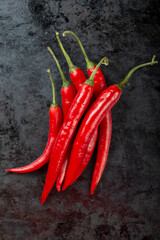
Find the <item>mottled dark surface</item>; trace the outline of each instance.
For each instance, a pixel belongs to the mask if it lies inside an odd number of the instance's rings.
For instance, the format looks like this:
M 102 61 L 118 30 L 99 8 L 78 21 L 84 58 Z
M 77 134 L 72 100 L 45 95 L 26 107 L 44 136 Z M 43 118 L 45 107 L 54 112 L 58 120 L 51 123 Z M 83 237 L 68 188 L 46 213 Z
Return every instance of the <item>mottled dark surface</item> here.
M 49 44 L 58 56 L 65 74 L 69 78 L 67 65 L 56 41 L 54 34 L 56 29 L 61 33 L 68 28 L 78 34 L 83 43 L 88 55 L 93 61 L 97 62 L 105 55 L 109 57 L 110 61 L 109 67 L 101 67 L 107 79 L 108 85 L 121 81 L 133 66 L 150 60 L 154 53 L 160 61 L 160 49 L 159 45 L 160 31 L 160 5 L 158 0 L 108 0 L 104 1 L 84 0 L 53 1 L 48 0 L 1 0 L 0 15 L 0 82 L 0 170 L 0 239 L 11 240 L 34 240 L 38 239 L 43 240 L 53 239 L 58 240 L 93 240 L 160 240 L 160 163 L 159 158 L 160 140 L 160 92 L 159 65 L 142 69 L 136 72 L 123 91 L 123 94 L 119 102 L 112 111 L 113 129 L 112 140 L 106 169 L 94 195 L 90 196 L 89 192 L 94 164 L 94 159 L 76 183 L 65 191 L 60 193 L 53 189 L 44 206 L 39 205 L 47 169 L 47 165 L 36 172 L 22 175 L 6 173 L 4 169 L 29 164 L 42 153 L 47 140 L 48 130 L 48 111 L 52 97 L 51 87 L 46 68 L 51 68 L 56 86 L 58 103 L 61 104 L 60 95 L 61 82 L 57 68 L 46 48 Z M 80 66 L 85 70 L 85 62 L 76 42 L 72 37 L 68 36 L 63 42 L 74 63 Z

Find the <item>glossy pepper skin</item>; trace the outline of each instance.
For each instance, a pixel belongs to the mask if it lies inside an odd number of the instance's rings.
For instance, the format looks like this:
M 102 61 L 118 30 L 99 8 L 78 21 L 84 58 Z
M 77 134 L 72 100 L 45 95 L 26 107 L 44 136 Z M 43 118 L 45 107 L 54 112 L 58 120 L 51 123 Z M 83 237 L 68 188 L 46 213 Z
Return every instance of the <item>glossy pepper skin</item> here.
M 61 166 L 62 162 L 70 142 L 77 126 L 83 114 L 86 109 L 93 94 L 93 79 L 95 75 L 97 69 L 102 63 L 106 64 L 106 61 L 108 64 L 108 60 L 107 58 L 103 58 L 99 63 L 95 69 L 91 77 L 82 85 L 73 101 L 71 106 L 65 118 L 54 145 L 50 159 L 49 165 L 46 178 L 45 185 L 43 191 L 41 201 L 42 205 L 45 201 L 54 184 Z
M 76 91 L 72 84 L 71 85 L 67 87 L 63 87 L 61 88 L 62 106 L 63 114 L 64 118 L 65 118 L 67 114 L 76 95 Z M 64 157 L 64 159 L 61 167 L 57 177 L 56 183 L 56 187 L 57 191 L 60 191 L 60 189 L 65 177 L 67 168 L 70 155 L 72 145 L 71 142 L 66 153 Z
M 63 115 L 62 114 L 61 108 L 56 104 L 55 99 L 55 91 L 53 88 L 53 102 L 49 110 L 49 131 L 47 144 L 43 153 L 40 157 L 33 162 L 23 167 L 8 169 L 6 171 L 18 173 L 25 173 L 34 171 L 40 168 L 49 161 L 50 156 L 56 139 L 59 131 L 62 124 Z M 54 87 L 53 84 L 52 87 Z
M 74 179 L 70 182 L 70 186 L 74 181 L 76 181 L 78 177 L 79 177 L 86 167 L 86 166 L 91 158 L 92 155 L 95 148 L 96 142 L 98 135 L 98 128 L 96 128 L 94 132 L 88 145 L 87 150 L 84 157 L 78 170 L 78 171 L 75 172 L 74 175 L 71 175 L 74 177 L 69 179 Z M 62 186 L 62 190 L 65 190 L 66 189 L 65 184 Z
M 112 122 L 111 111 L 107 111 L 106 115 L 102 121 L 101 121 L 99 129 L 98 145 L 97 152 L 97 156 L 93 174 L 91 188 L 91 193 L 92 195 L 101 178 L 108 158 L 109 149 L 111 140 L 112 128 Z M 100 68 L 97 71 L 97 72 L 94 79 L 94 92 L 97 99 L 101 93 L 107 88 L 106 82 L 103 74 Z M 89 68 L 88 71 L 87 70 L 89 76 L 91 75 L 96 66 L 96 64 L 93 68 Z
M 65 178 L 67 168 L 70 155 L 70 150 L 71 152 L 70 146 L 69 146 L 67 151 L 65 155 L 61 166 L 57 177 L 56 184 L 56 188 L 58 192 L 60 192 L 62 184 Z
M 76 91 L 73 85 L 70 84 L 69 86 L 62 86 L 61 91 L 62 103 L 62 107 L 64 119 L 65 119 L 66 116 L 76 95 L 77 92 Z M 56 187 L 57 191 L 60 191 L 60 189 L 65 177 L 67 168 L 70 155 L 72 145 L 71 142 L 67 150 L 63 160 L 62 165 L 58 174 L 56 182 Z
M 101 177 L 104 169 L 105 163 L 106 165 L 108 155 L 111 138 L 112 128 L 112 124 L 111 111 L 109 111 L 104 118 L 100 124 L 99 131 L 100 133 L 98 137 L 98 146 L 96 163 L 94 171 L 98 171 L 99 169 L 99 181 Z M 99 68 L 96 73 L 94 79 L 94 92 L 96 99 L 107 87 L 107 86 L 105 78 L 100 68 Z M 69 31 L 65 31 L 63 34 L 64 37 L 68 33 L 73 35 L 77 40 L 79 44 L 86 61 L 87 67 L 88 76 L 92 76 L 91 75 L 94 70 L 96 66 L 96 64 L 89 60 L 83 47 L 79 39 L 73 32 Z M 77 170 L 77 174 L 79 177 L 85 168 L 85 164 L 86 166 L 88 164 L 87 160 L 81 163 L 83 167 L 84 168 L 79 167 Z M 94 185 L 96 187 L 98 183 L 93 174 L 93 178 L 92 182 L 94 182 L 95 183 L 91 185 L 93 186 Z M 70 186 L 74 181 L 73 182 L 74 177 L 73 176 L 71 180 L 70 178 Z M 63 189 L 65 189 L 65 186 L 63 186 Z
M 73 85 L 70 84 L 69 86 L 62 86 L 61 91 L 62 103 L 62 107 L 64 119 L 65 119 L 66 116 L 76 95 L 77 92 L 76 91 Z M 61 167 L 57 177 L 56 183 L 56 187 L 57 191 L 60 191 L 60 189 L 65 177 L 67 168 L 70 155 L 72 145 L 71 142 L 66 153 L 64 157 L 64 159 Z
M 80 68 L 77 68 L 75 69 L 71 72 L 69 72 L 70 77 L 72 82 L 76 89 L 78 91 L 81 86 L 87 79 L 84 73 Z
M 61 90 L 62 104 L 63 117 L 65 118 L 68 112 L 75 97 L 77 92 L 76 91 L 73 85 L 70 84 L 66 79 L 64 75 L 58 60 L 53 51 L 50 47 L 46 48 L 48 49 L 55 61 L 59 70 L 62 80 L 63 83 L 62 86 Z M 70 154 L 71 150 L 71 143 L 67 150 L 63 160 L 62 165 L 59 172 L 57 177 L 56 184 L 57 191 L 60 191 L 61 186 L 64 180 L 65 175 L 67 167 Z
M 140 68 L 158 63 L 157 61 L 153 61 L 155 60 L 155 56 L 153 56 L 152 61 L 148 63 L 142 64 L 135 67 L 130 71 L 125 79 L 119 84 L 110 86 L 110 87 L 103 91 L 97 99 L 93 104 L 85 116 L 80 127 L 74 142 L 68 167 L 67 170 L 65 181 L 63 187 L 64 189 L 68 187 L 70 184 L 71 180 L 70 180 L 75 173 L 76 172 L 77 174 L 77 169 L 79 169 L 81 165 L 83 160 L 83 156 L 86 150 L 86 148 L 89 143 L 94 131 L 95 127 L 99 125 L 102 120 L 106 115 L 107 112 L 111 110 L 111 109 L 116 103 L 119 99 L 121 95 L 122 91 L 122 88 L 128 81 L 133 72 Z M 95 184 L 99 181 L 101 174 L 100 170 L 102 169 L 103 172 L 103 166 L 101 165 L 97 170 L 94 174 L 95 182 L 93 186 L 92 184 L 91 190 L 91 194 L 94 189 L 95 188 Z M 73 160 L 76 159 L 76 162 Z
M 97 157 L 95 165 L 92 180 L 91 189 L 91 193 L 92 195 L 101 178 L 104 170 L 105 168 L 106 162 L 108 157 L 108 153 L 111 139 L 112 128 L 112 124 L 111 111 L 109 111 L 101 122 L 100 124 L 99 137 L 97 155 Z M 105 130 L 107 125 L 107 131 L 104 132 L 104 128 Z
M 64 118 L 65 118 L 67 114 L 69 109 L 70 109 L 72 103 L 75 97 L 77 92 L 76 91 L 73 85 L 69 85 L 71 86 L 63 87 L 62 86 L 61 90 L 62 106 L 63 114 Z

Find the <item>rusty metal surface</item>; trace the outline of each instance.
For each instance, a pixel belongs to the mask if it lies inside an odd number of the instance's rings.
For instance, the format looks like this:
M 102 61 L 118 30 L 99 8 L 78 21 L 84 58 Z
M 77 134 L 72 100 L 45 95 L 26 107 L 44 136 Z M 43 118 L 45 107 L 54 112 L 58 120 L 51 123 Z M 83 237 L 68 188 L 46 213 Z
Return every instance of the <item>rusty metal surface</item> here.
M 57 102 L 61 105 L 60 94 L 61 83 L 58 70 L 46 47 L 51 46 L 57 55 L 67 78 L 69 78 L 67 65 L 56 41 L 54 34 L 56 30 L 61 33 L 65 30 L 71 30 L 78 34 L 91 60 L 98 62 L 104 55 L 108 56 L 110 63 L 109 67 L 101 66 L 109 85 L 121 81 L 133 66 L 150 60 L 154 53 L 160 62 L 159 38 L 160 34 L 160 6 L 158 1 L 132 1 L 128 0 L 100 1 L 86 0 L 50 1 L 31 0 L 25 1 L 1 0 L 0 17 L 0 68 L 1 72 L 0 99 L 0 172 L 0 239 L 11 240 L 49 239 L 60 240 L 93 240 L 156 240 L 160 239 L 160 193 L 159 184 L 160 180 L 159 141 L 160 97 L 159 66 L 149 67 L 136 72 L 123 91 L 122 97 L 112 111 L 113 125 L 112 138 L 108 161 L 102 178 L 93 196 L 90 196 L 89 192 L 95 159 L 95 152 L 92 160 L 79 180 L 65 191 L 58 193 L 54 187 L 44 206 L 39 205 L 47 169 L 47 165 L 35 172 L 26 174 L 16 174 L 6 173 L 5 169 L 24 165 L 30 163 L 42 153 L 47 140 L 48 130 L 48 111 L 52 98 L 50 82 L 45 68 L 51 68 L 56 86 L 57 96 Z M 85 62 L 76 41 L 71 37 L 67 37 L 63 42 L 74 63 L 85 70 Z

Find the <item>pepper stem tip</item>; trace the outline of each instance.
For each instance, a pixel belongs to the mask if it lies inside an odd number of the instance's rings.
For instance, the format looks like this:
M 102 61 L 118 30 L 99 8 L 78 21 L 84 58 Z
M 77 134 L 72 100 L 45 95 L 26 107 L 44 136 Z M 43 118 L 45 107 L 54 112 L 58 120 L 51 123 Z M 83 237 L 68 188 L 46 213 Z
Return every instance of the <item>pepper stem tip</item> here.
M 158 63 L 158 61 L 155 61 L 156 55 L 153 55 L 151 63 L 151 66 L 156 63 Z
M 58 105 L 56 103 L 55 92 L 55 88 L 51 74 L 51 70 L 49 69 L 47 69 L 46 72 L 50 74 L 49 75 L 52 87 L 53 103 L 52 101 L 51 107 L 54 106 L 52 107 L 57 107 Z
M 50 74 L 51 74 L 51 70 L 49 69 L 47 69 L 46 72 Z
M 102 64 L 107 65 L 109 65 L 109 61 L 107 57 L 104 57 Z
M 50 52 L 51 49 L 48 45 L 47 50 L 49 50 Z

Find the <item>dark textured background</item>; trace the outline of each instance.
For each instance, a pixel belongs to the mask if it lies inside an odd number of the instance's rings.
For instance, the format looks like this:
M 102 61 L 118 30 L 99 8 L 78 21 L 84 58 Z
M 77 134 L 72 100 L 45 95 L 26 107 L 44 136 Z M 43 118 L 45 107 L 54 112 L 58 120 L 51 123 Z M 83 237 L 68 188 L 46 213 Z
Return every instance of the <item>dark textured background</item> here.
M 64 192 L 58 193 L 53 189 L 44 206 L 39 205 L 47 169 L 47 165 L 35 172 L 22 175 L 6 173 L 4 169 L 29 164 L 42 153 L 47 140 L 48 130 L 48 111 L 52 98 L 51 85 L 45 68 L 51 68 L 56 86 L 58 103 L 61 104 L 60 95 L 61 82 L 58 70 L 46 47 L 51 46 L 57 55 L 67 78 L 69 78 L 67 65 L 59 48 L 54 33 L 56 29 L 61 33 L 65 30 L 72 30 L 80 37 L 91 60 L 98 62 L 104 55 L 108 56 L 110 63 L 109 67 L 101 66 L 109 85 L 121 81 L 133 66 L 150 60 L 155 53 L 160 62 L 160 49 L 159 45 L 160 31 L 160 5 L 158 0 L 108 0 L 104 1 L 84 0 L 52 1 L 48 0 L 1 0 L 0 15 L 0 82 L 0 155 L 0 239 L 10 240 L 31 239 L 48 240 L 46 239 L 87 240 L 93 239 L 102 240 L 160 240 L 160 184 L 160 163 L 159 159 L 160 139 L 159 123 L 160 119 L 160 92 L 159 65 L 142 69 L 136 72 L 123 91 L 122 97 L 112 111 L 113 125 L 112 140 L 106 169 L 94 195 L 90 196 L 89 192 L 94 164 L 94 158 L 79 180 Z M 85 62 L 76 41 L 69 36 L 65 39 L 61 38 L 74 63 L 85 70 Z

